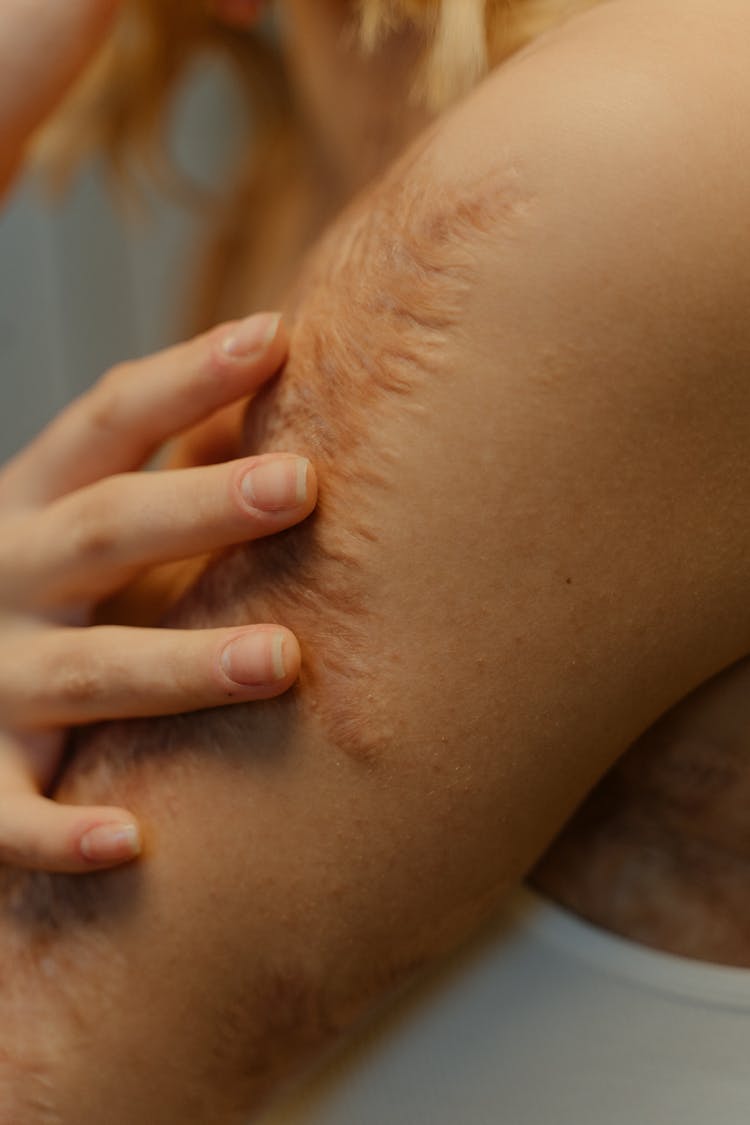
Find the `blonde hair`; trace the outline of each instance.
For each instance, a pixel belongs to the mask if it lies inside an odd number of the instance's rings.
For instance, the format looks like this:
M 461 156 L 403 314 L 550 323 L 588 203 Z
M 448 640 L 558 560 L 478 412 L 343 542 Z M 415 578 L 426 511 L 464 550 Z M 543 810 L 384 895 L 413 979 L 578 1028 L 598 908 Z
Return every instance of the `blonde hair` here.
M 427 43 L 422 71 L 416 78 L 415 91 L 430 108 L 439 110 L 467 92 L 494 66 L 545 31 L 559 24 L 572 15 L 596 4 L 601 0 L 359 0 L 360 33 L 364 49 L 373 50 L 385 35 L 409 23 L 424 30 Z
M 289 109 L 283 74 L 274 51 L 261 36 L 231 31 L 209 15 L 205 0 L 130 0 L 123 14 L 121 26 L 72 95 L 59 118 L 43 139 L 44 151 L 75 157 L 94 147 L 108 152 L 117 165 L 127 150 L 158 137 L 166 106 L 187 66 L 201 50 L 219 51 L 232 61 L 256 109 L 257 126 L 272 133 Z M 411 25 L 425 36 L 424 59 L 414 83 L 414 96 L 438 111 L 467 92 L 493 67 L 545 31 L 602 0 L 350 0 L 363 52 L 375 52 L 391 34 Z
M 58 181 L 91 151 L 107 153 L 119 184 L 129 183 L 133 152 L 146 156 L 151 171 L 174 189 L 189 188 L 167 159 L 163 125 L 172 96 L 195 56 L 209 50 L 228 57 L 246 90 L 252 114 L 253 143 L 218 209 L 202 265 L 195 271 L 200 280 L 189 297 L 186 329 L 195 330 L 225 317 L 239 315 L 243 305 L 275 302 L 286 283 L 283 246 L 305 249 L 304 213 L 313 194 L 307 181 L 312 166 L 306 134 L 297 114 L 278 50 L 266 35 L 231 31 L 209 15 L 206 0 L 128 0 L 117 31 L 44 136 L 39 147 L 44 164 L 58 172 Z M 362 53 L 372 53 L 387 45 L 388 37 L 403 29 L 415 29 L 425 42 L 422 58 L 414 77 L 413 96 L 437 112 L 467 92 L 493 67 L 544 32 L 603 0 L 348 0 Z M 248 216 L 264 216 L 265 222 L 248 222 Z

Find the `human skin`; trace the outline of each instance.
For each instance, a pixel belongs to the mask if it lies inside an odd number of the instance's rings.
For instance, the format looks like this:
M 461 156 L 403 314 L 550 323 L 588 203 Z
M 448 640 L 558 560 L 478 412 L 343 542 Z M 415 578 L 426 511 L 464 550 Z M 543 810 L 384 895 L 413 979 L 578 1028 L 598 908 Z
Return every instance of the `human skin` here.
M 750 795 L 750 662 L 747 657 L 697 688 L 635 742 L 574 816 L 532 874 L 535 887 L 594 924 L 650 946 L 692 958 L 750 968 L 750 905 L 747 890 L 750 873 L 750 840 L 747 827 L 747 811 Z
M 742 303 L 749 261 L 734 231 L 747 206 L 747 128 L 716 129 L 749 90 L 739 6 L 725 5 L 723 21 L 683 4 L 678 28 L 670 5 L 611 4 L 501 70 L 347 214 L 318 248 L 299 282 L 289 369 L 248 428 L 257 451 L 289 441 L 318 464 L 322 500 L 315 520 L 263 548 L 253 567 L 240 552 L 220 563 L 174 620 L 185 625 L 281 614 L 305 646 L 306 674 L 292 697 L 246 710 L 107 728 L 80 748 L 60 792 L 65 799 L 124 801 L 150 830 L 142 863 L 104 878 L 6 877 L 0 945 L 7 1122 L 214 1122 L 238 1122 L 301 1065 L 476 927 L 534 862 L 606 769 L 667 708 L 750 650 L 748 520 L 738 518 L 748 492 L 746 371 L 750 342 Z M 698 151 L 705 176 L 692 184 L 684 169 Z
M 315 505 L 314 471 L 307 461 L 289 456 L 145 475 L 137 470 L 171 437 L 244 399 L 277 372 L 286 354 L 286 334 L 276 314 L 261 314 L 244 322 L 221 326 L 197 340 L 112 370 L 85 395 L 77 399 L 0 470 L 0 863 L 73 874 L 132 860 L 139 852 L 138 827 L 124 809 L 66 807 L 45 795 L 60 771 L 71 728 L 106 719 L 181 712 L 276 694 L 292 685 L 300 666 L 296 638 L 274 627 L 203 633 L 140 628 L 93 624 L 107 598 L 136 600 L 145 611 L 144 581 L 153 600 L 157 578 L 168 566 L 170 592 L 184 573 L 186 586 L 206 554 L 228 544 L 271 534 L 305 518 Z M 230 352 L 241 338 L 244 353 Z
M 698 688 L 637 740 L 571 821 L 529 876 L 539 890 L 598 925 L 629 938 L 685 956 L 750 967 L 750 903 L 746 891 L 750 874 L 750 853 L 744 816 L 750 796 L 750 701 L 747 659 Z M 420 43 L 406 32 L 389 38 L 385 50 L 364 59 L 350 48 L 351 9 L 344 0 L 280 0 L 284 13 L 286 63 L 325 171 L 324 192 L 342 200 L 384 166 L 424 124 L 424 113 L 410 96 L 420 59 Z M 729 8 L 716 10 L 717 19 L 726 18 Z M 673 18 L 682 19 L 686 10 L 683 5 Z
M 59 773 L 70 728 L 100 719 L 183 711 L 285 690 L 297 675 L 300 654 L 294 638 L 275 629 L 204 634 L 129 628 L 89 628 L 104 599 L 125 591 L 132 605 L 137 582 L 141 612 L 145 610 L 143 576 L 147 571 L 150 602 L 168 563 L 174 591 L 177 574 L 195 573 L 195 558 L 228 543 L 274 532 L 304 518 L 315 504 L 314 469 L 288 455 L 263 460 L 247 478 L 251 463 L 145 475 L 136 471 L 170 440 L 231 410 L 277 372 L 286 355 L 286 335 L 278 314 L 262 314 L 218 327 L 194 341 L 139 361 L 122 364 L 72 403 L 0 471 L 0 862 L 43 870 L 82 872 L 132 860 L 140 851 L 138 826 L 123 808 L 66 807 L 44 796 Z M 0 194 L 7 187 L 35 127 L 60 101 L 101 45 L 116 7 L 114 0 L 8 0 L 0 13 Z

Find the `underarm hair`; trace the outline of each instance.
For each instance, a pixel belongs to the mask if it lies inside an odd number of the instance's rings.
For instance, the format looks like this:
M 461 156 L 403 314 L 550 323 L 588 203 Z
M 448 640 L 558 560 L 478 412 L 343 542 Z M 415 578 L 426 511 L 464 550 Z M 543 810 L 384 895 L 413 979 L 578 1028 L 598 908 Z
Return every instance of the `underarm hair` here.
M 476 184 L 465 194 L 431 199 L 425 175 L 410 156 L 411 169 L 402 163 L 368 202 L 338 222 L 313 254 L 292 302 L 292 358 L 283 376 L 253 404 L 249 416 L 248 453 L 295 450 L 313 460 L 320 479 L 320 500 L 316 512 L 303 525 L 224 555 L 176 613 L 175 623 L 192 627 L 222 620 L 274 620 L 293 628 L 303 644 L 304 666 L 296 694 L 267 704 L 272 710 L 302 705 L 314 707 L 329 739 L 344 752 L 365 759 L 377 752 L 371 687 L 378 659 L 373 647 L 380 604 L 370 562 L 378 540 L 378 497 L 383 491 L 399 486 L 398 452 L 383 439 L 396 415 L 405 418 L 418 406 L 421 387 L 444 374 L 450 336 L 460 328 L 463 299 L 472 282 L 472 241 L 487 231 L 502 209 L 507 222 L 523 201 L 501 196 L 497 182 Z
M 460 331 L 465 298 L 473 285 L 476 242 L 501 229 L 512 230 L 530 205 L 516 169 L 448 191 L 430 191 L 430 136 L 398 164 L 365 202 L 355 204 L 327 234 L 303 270 L 287 311 L 293 328 L 291 358 L 283 374 L 250 407 L 246 452 L 296 451 L 314 462 L 320 483 L 319 507 L 305 523 L 246 547 L 232 548 L 215 561 L 170 617 L 169 624 L 192 628 L 261 620 L 279 622 L 293 629 L 301 640 L 304 662 L 298 687 L 280 699 L 205 715 L 204 722 L 220 731 L 219 744 L 232 735 L 244 744 L 249 726 L 263 715 L 298 707 L 312 708 L 333 745 L 364 760 L 376 755 L 378 722 L 373 722 L 372 685 L 378 659 L 373 647 L 381 604 L 371 562 L 377 550 L 379 497 L 399 484 L 398 450 L 388 444 L 389 424 L 410 417 L 419 425 L 420 391 L 432 380 L 448 377 L 452 337 Z
M 514 173 L 464 185 L 454 195 L 429 191 L 428 135 L 365 201 L 333 227 L 304 270 L 288 311 L 294 322 L 291 358 L 284 376 L 254 404 L 248 448 L 254 453 L 285 448 L 311 456 L 320 478 L 320 506 L 304 524 L 272 538 L 226 552 L 210 566 L 196 588 L 177 606 L 167 624 L 189 627 L 275 620 L 292 628 L 302 641 L 304 665 L 299 685 L 280 699 L 188 715 L 108 724 L 82 734 L 76 742 L 72 774 L 106 798 L 110 793 L 126 804 L 130 788 L 148 801 L 149 781 L 168 777 L 215 754 L 243 760 L 255 730 L 272 721 L 283 735 L 283 723 L 313 714 L 337 749 L 367 769 L 377 768 L 381 736 L 373 680 L 379 654 L 372 648 L 380 607 L 370 561 L 378 545 L 377 497 L 398 485 L 397 454 L 379 439 L 390 419 L 418 413 L 420 390 L 433 379 L 446 377 L 446 343 L 460 328 L 464 300 L 473 282 L 473 246 L 505 223 L 510 229 L 529 203 Z M 0 870 L 0 901 L 12 932 L 18 933 L 17 959 L 33 969 L 61 932 L 88 931 L 97 918 L 129 907 L 122 881 L 94 875 L 85 879 Z M 155 112 L 203 36 L 197 6 L 185 0 L 164 0 L 160 6 L 138 3 L 145 36 L 130 58 L 131 79 L 118 88 L 147 90 Z M 119 104 L 110 100 L 107 145 L 120 153 L 145 122 L 135 105 Z M 524 27 L 542 31 L 542 13 L 566 14 L 588 4 L 541 2 L 517 7 L 530 17 Z M 413 13 L 427 5 L 382 2 L 381 11 Z M 135 81 L 149 58 L 155 66 L 150 84 Z M 103 61 L 97 83 L 113 73 L 114 55 Z M 77 117 L 80 140 L 85 136 L 84 117 Z M 237 50 L 255 50 L 251 37 Z M 532 36 L 518 32 L 516 47 Z M 376 37 L 378 21 L 365 26 Z
M 419 417 L 420 392 L 431 380 L 448 378 L 447 343 L 460 328 L 465 298 L 473 283 L 474 246 L 500 227 L 512 231 L 529 204 L 515 170 L 449 193 L 431 194 L 428 138 L 399 163 L 363 206 L 359 203 L 330 230 L 303 272 L 289 310 L 293 325 L 291 358 L 285 372 L 250 409 L 249 451 L 295 450 L 312 458 L 320 479 L 320 503 L 306 523 L 275 536 L 221 553 L 166 621 L 175 627 L 205 627 L 274 620 L 295 630 L 304 651 L 299 685 L 278 699 L 178 716 L 107 724 L 81 735 L 76 746 L 73 775 L 126 802 L 131 783 L 140 797 L 161 783 L 215 754 L 241 761 L 255 742 L 253 735 L 271 722 L 283 747 L 284 724 L 311 719 L 321 726 L 331 746 L 366 769 L 378 769 L 383 734 L 377 691 L 377 620 L 383 608 L 371 562 L 378 545 L 377 497 L 399 485 L 397 454 L 381 439 L 394 417 Z M 62 927 L 91 921 L 110 908 L 106 877 L 72 878 L 6 872 L 0 875 L 0 898 L 18 915 L 28 954 L 37 958 Z

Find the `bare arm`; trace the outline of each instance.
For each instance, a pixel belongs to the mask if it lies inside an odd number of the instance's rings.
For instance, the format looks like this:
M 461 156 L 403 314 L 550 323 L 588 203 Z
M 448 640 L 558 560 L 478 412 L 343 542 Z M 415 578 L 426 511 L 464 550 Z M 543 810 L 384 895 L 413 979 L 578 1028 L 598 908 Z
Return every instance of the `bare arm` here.
M 315 522 L 269 546 L 260 574 L 235 553 L 209 575 L 180 620 L 215 622 L 241 605 L 274 613 L 307 642 L 306 675 L 295 697 L 251 711 L 112 727 L 81 748 L 65 797 L 124 800 L 152 828 L 149 852 L 131 871 L 83 881 L 8 879 L 1 936 L 6 1080 L 19 1120 L 35 1125 L 45 1097 L 65 1122 L 233 1122 L 406 978 L 471 932 L 523 873 L 615 757 L 668 706 L 750 648 L 747 588 L 750 412 L 745 381 L 750 344 L 743 304 L 749 263 L 734 230 L 747 205 L 747 131 L 713 128 L 749 89 L 731 4 L 716 26 L 682 3 L 679 33 L 665 4 L 612 3 L 502 70 L 342 222 L 311 263 L 299 303 L 290 367 L 252 435 L 261 449 L 286 437 L 320 466 L 322 503 Z

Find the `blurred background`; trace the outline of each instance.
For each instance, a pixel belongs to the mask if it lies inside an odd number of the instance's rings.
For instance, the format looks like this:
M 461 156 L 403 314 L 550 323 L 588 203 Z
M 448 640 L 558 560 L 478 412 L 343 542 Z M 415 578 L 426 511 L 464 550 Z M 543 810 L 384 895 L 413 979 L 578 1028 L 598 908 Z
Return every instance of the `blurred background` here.
M 92 162 L 78 174 L 68 190 L 57 199 L 32 171 L 18 185 L 7 208 L 0 215 L 0 462 L 14 453 L 72 397 L 84 389 L 114 363 L 155 350 L 186 335 L 182 309 L 190 281 L 188 264 L 208 230 L 208 207 L 190 204 L 166 189 L 144 188 L 140 207 L 121 205 L 111 190 L 105 169 Z M 206 59 L 195 67 L 177 99 L 169 132 L 169 146 L 178 167 L 199 187 L 209 192 L 221 182 L 243 128 L 243 99 L 220 62 Z

